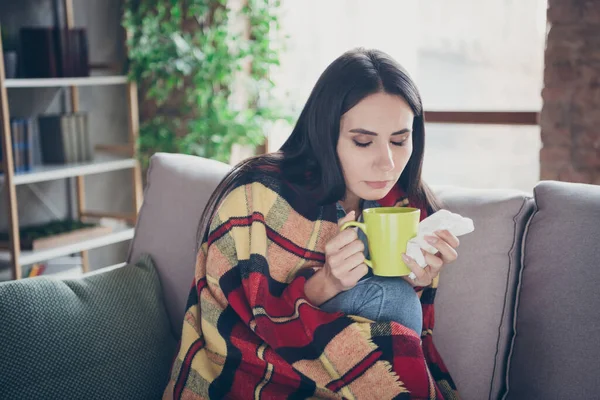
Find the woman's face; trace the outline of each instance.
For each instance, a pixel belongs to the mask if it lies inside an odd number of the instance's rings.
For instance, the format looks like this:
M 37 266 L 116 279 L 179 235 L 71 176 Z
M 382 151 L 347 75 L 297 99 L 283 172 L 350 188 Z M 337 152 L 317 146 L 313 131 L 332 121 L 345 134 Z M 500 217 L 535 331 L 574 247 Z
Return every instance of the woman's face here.
M 400 177 L 411 156 L 413 148 L 412 141 L 412 130 L 414 114 L 405 100 L 400 97 L 383 93 L 376 93 L 365 98 L 343 115 L 341 119 L 339 139 L 337 145 L 337 153 L 341 163 L 346 185 L 346 202 L 353 203 L 360 199 L 371 200 L 378 200 L 384 197 L 389 192 Z

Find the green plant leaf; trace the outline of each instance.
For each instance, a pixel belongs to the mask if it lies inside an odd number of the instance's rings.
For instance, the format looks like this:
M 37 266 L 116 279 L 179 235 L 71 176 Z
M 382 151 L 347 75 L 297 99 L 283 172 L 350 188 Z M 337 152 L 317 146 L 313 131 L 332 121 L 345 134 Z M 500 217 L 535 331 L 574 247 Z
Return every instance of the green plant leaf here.
M 260 145 L 264 142 L 266 129 L 279 120 L 291 121 L 291 117 L 282 106 L 271 98 L 273 83 L 269 76 L 272 69 L 279 65 L 279 56 L 284 46 L 279 27 L 280 0 L 249 0 L 242 8 L 240 17 L 247 18 L 250 23 L 249 38 L 230 30 L 232 13 L 226 0 L 167 0 L 148 2 L 125 0 L 122 25 L 128 31 L 128 78 L 139 83 L 142 117 L 138 142 L 140 159 L 145 167 L 150 156 L 156 151 L 179 152 L 228 161 L 232 144 Z M 247 101 L 244 105 L 234 100 L 241 90 Z

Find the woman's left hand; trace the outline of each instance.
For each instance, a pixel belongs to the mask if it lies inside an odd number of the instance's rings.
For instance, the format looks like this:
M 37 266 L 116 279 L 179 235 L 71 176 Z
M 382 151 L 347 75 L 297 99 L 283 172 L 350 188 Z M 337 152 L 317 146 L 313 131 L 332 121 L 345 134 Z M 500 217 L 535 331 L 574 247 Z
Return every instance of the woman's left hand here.
M 435 254 L 431 254 L 422 250 L 427 266 L 422 268 L 410 257 L 403 253 L 403 257 L 406 264 L 417 277 L 413 280 L 408 277 L 403 277 L 412 285 L 422 287 L 429 286 L 439 274 L 443 266 L 456 260 L 458 256 L 456 249 L 460 243 L 458 238 L 446 230 L 435 231 L 435 236 L 425 236 L 426 241 L 439 251 Z

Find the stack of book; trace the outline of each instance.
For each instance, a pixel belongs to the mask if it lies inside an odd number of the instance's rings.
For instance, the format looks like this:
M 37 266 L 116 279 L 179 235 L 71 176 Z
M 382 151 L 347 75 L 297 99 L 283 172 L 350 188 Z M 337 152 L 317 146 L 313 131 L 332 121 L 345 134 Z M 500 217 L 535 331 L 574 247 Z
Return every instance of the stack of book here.
M 88 125 L 88 117 L 87 113 L 80 112 L 76 113 L 38 116 L 39 133 L 42 152 L 42 159 L 45 164 L 62 164 L 91 161 L 93 158 L 93 154 Z
M 20 30 L 21 53 L 20 57 L 22 74 L 27 78 L 81 77 L 89 76 L 89 62 L 87 37 L 85 29 L 80 28 L 66 29 L 54 27 L 25 27 Z
M 11 134 L 13 150 L 13 157 L 14 173 L 20 173 L 30 171 L 35 163 L 35 153 L 37 145 L 32 120 L 28 118 L 11 118 L 10 121 Z M 2 143 L 0 140 L 0 163 L 3 157 L 2 148 Z M 0 164 L 0 170 L 2 168 Z

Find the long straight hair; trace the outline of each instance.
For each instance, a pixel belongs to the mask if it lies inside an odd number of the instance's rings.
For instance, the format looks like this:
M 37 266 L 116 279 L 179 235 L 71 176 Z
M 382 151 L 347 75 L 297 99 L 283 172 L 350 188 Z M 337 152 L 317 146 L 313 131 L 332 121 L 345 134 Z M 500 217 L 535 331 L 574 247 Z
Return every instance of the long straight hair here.
M 221 201 L 246 173 L 260 167 L 274 167 L 280 171 L 284 178 L 291 183 L 304 186 L 317 197 L 318 204 L 330 204 L 343 199 L 346 192 L 344 176 L 336 149 L 340 131 L 340 120 L 343 115 L 367 96 L 381 92 L 398 96 L 405 100 L 414 114 L 412 130 L 413 152 L 397 183 L 410 199 L 433 211 L 440 209 L 440 203 L 421 178 L 425 141 L 425 132 L 422 100 L 416 85 L 404 68 L 388 55 L 380 50 L 358 48 L 345 53 L 330 64 L 319 78 L 304 107 L 290 136 L 278 152 L 249 158 L 234 167 L 224 178 L 213 193 L 203 213 L 198 229 L 198 246 L 202 237 L 207 234 L 211 219 Z

